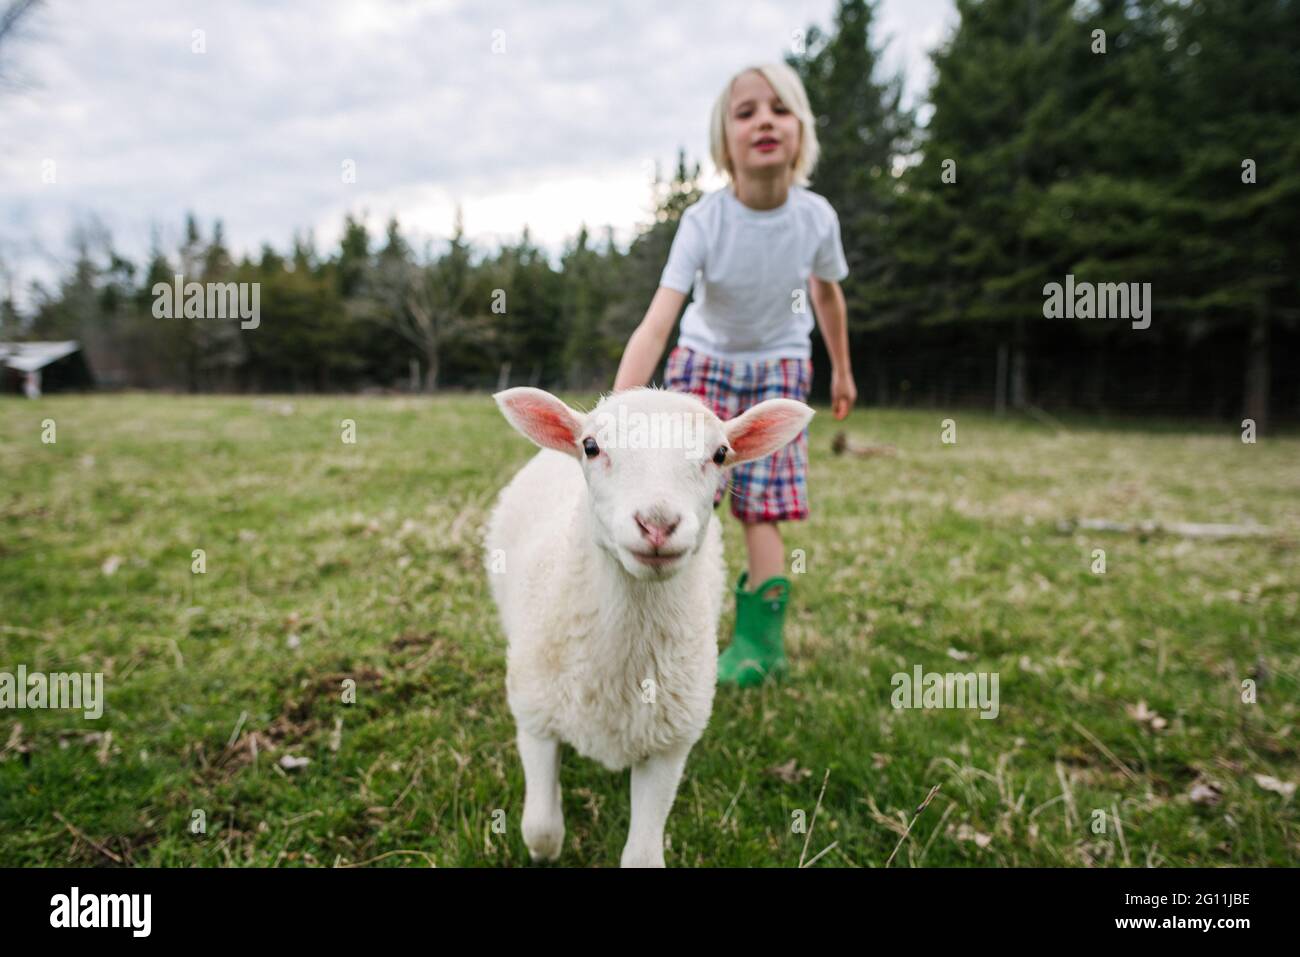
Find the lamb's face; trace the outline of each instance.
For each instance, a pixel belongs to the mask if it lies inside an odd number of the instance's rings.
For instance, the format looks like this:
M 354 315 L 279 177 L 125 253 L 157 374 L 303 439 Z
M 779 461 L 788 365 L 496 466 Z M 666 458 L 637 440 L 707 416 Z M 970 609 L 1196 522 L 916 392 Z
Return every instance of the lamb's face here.
M 770 399 L 724 423 L 693 396 L 656 389 L 639 388 L 608 395 L 591 413 L 579 413 L 543 390 L 519 387 L 494 395 L 504 415 L 516 428 L 540 446 L 569 454 L 580 463 L 586 483 L 595 543 L 615 558 L 629 575 L 642 580 L 667 580 L 682 570 L 703 544 L 720 475 L 735 465 L 767 456 L 799 435 L 814 413 L 801 401 Z
M 678 573 L 703 544 L 712 510 L 715 491 L 732 454 L 722 422 L 706 406 L 690 396 L 650 390 L 635 390 L 610 396 L 588 414 L 577 438 L 597 543 L 615 556 L 628 574 L 639 579 L 666 579 Z

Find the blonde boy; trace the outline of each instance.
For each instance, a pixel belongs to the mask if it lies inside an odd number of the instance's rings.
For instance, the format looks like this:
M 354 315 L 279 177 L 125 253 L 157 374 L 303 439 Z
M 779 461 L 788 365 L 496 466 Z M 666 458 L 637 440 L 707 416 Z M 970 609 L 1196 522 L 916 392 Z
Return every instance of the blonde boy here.
M 710 133 L 712 159 L 730 184 L 704 197 L 684 212 L 656 293 L 645 316 L 629 340 L 616 377 L 615 390 L 645 385 L 655 370 L 687 293 L 694 287 L 694 298 L 683 316 L 678 341 L 667 360 L 664 386 L 698 396 L 725 421 L 768 398 L 783 397 L 806 401 L 812 380 L 809 301 L 830 355 L 832 413 L 843 420 L 857 401 L 848 348 L 844 297 L 838 283 L 848 274 L 837 215 L 825 198 L 806 189 L 818 155 L 815 120 L 800 78 L 790 67 L 779 63 L 746 68 L 729 80 L 714 105 Z M 731 474 L 731 512 L 743 523 L 749 565 L 736 586 L 737 613 L 734 640 L 719 658 L 718 683 L 750 687 L 786 669 L 781 628 L 790 592 L 779 522 L 807 519 L 807 430 L 799 438 L 767 458 L 736 467 Z M 714 505 L 722 499 L 726 487 L 720 485 Z M 762 583 L 747 591 L 746 581 Z

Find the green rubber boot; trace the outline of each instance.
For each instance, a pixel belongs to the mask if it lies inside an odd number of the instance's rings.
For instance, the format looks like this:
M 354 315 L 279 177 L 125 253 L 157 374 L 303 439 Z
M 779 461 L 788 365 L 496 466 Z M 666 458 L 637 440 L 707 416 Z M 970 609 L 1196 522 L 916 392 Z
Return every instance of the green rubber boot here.
M 736 606 L 735 632 L 731 644 L 720 654 L 718 662 L 718 684 L 746 688 L 760 685 L 766 678 L 779 676 L 787 671 L 788 665 L 783 649 L 782 632 L 785 611 L 792 583 L 784 577 L 772 577 L 754 591 L 745 591 L 748 572 L 743 572 L 735 588 Z M 772 598 L 761 597 L 775 586 L 780 591 Z

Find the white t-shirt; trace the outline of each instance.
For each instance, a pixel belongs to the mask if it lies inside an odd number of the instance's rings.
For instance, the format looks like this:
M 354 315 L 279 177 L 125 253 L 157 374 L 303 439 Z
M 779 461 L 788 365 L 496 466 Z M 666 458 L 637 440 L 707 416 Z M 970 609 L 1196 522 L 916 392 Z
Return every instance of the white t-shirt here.
M 659 284 L 686 293 L 694 287 L 695 293 L 683 316 L 678 342 L 696 351 L 734 361 L 754 361 L 779 358 L 811 358 L 810 333 L 815 321 L 806 284 L 810 275 L 829 281 L 841 281 L 848 273 L 837 213 L 825 198 L 801 186 L 791 186 L 786 202 L 773 210 L 755 210 L 741 203 L 730 185 L 705 196 L 684 211 Z

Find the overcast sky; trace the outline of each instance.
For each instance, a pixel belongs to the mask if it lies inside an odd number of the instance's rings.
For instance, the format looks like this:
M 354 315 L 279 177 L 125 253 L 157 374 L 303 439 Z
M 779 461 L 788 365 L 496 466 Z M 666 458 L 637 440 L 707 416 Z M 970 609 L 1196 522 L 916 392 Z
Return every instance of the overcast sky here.
M 18 287 L 62 270 L 73 226 L 95 215 L 108 226 L 120 251 L 142 260 L 154 226 L 174 249 L 188 210 L 199 216 L 205 235 L 219 216 L 232 250 L 256 252 L 264 240 L 283 250 L 295 232 L 311 232 L 323 252 L 337 240 L 345 211 L 364 216 L 377 230 L 394 213 L 411 233 L 438 240 L 451 232 L 455 203 L 463 206 L 466 231 L 481 251 L 518 237 L 526 222 L 535 240 L 555 254 L 584 221 L 598 236 L 609 223 L 621 245 L 650 214 L 649 176 L 656 159 L 669 170 L 680 146 L 706 171 L 705 189 L 720 186 L 707 157 L 707 118 L 712 101 L 729 74 L 747 63 L 780 60 L 798 30 L 831 24 L 835 0 L 656 0 L 652 3 L 504 2 L 309 0 L 291 4 L 248 0 L 48 0 L 6 55 L 0 97 L 0 253 Z M 957 21 L 951 0 L 882 0 L 878 14 L 890 69 L 904 71 L 909 97 L 923 94 L 930 76 L 927 54 Z M 344 183 L 344 161 L 355 163 L 355 183 Z

